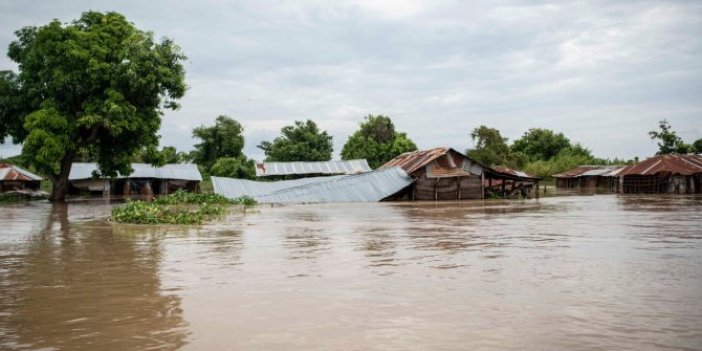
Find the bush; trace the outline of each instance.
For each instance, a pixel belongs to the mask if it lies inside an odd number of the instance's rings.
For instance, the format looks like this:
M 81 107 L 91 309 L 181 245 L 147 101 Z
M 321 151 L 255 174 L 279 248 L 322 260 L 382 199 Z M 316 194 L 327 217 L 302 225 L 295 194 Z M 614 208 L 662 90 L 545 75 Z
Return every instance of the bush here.
M 226 213 L 229 205 L 252 205 L 256 203 L 254 199 L 247 197 L 231 200 L 221 195 L 210 193 L 193 194 L 179 190 L 172 194 L 156 198 L 153 202 L 143 201 L 130 201 L 123 206 L 112 208 L 112 219 L 117 222 L 123 223 L 146 224 L 200 224 Z

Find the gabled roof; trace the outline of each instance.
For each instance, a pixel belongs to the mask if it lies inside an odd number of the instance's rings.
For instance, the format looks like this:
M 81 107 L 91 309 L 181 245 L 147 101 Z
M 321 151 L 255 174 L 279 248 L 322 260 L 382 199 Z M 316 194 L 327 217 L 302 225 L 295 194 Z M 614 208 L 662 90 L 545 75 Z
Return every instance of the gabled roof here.
M 680 175 L 685 175 L 702 174 L 702 156 L 694 154 L 683 155 L 673 154 L 661 155 L 649 158 L 636 165 L 629 166 L 619 172 L 619 176 L 634 175 L 654 175 L 658 173 L 668 173 Z
M 452 148 L 438 147 L 432 149 L 409 152 L 404 153 L 387 162 L 379 168 L 382 169 L 393 167 L 400 167 L 405 170 L 408 174 L 411 174 L 417 170 L 425 166 L 431 162 L 451 152 L 457 153 L 467 158 L 468 157 Z
M 0 163 L 0 181 L 39 181 L 43 178 L 39 176 L 24 169 L 14 165 L 5 163 Z
M 188 163 L 182 164 L 167 164 L 162 167 L 155 167 L 149 164 L 139 163 L 132 163 L 131 165 L 133 172 L 128 175 L 119 174 L 116 178 L 145 178 L 202 181 L 202 177 L 196 165 Z M 93 172 L 99 172 L 98 167 L 96 163 L 73 163 L 69 176 L 69 180 L 75 180 L 88 179 L 92 178 Z
M 324 177 L 307 178 L 289 181 L 269 182 L 258 182 L 219 177 L 212 177 L 214 192 L 229 198 L 234 198 L 245 195 L 253 197 L 260 203 L 311 203 L 334 202 L 374 202 L 379 201 L 398 192 L 411 184 L 413 180 L 399 167 L 395 167 L 360 174 Z
M 365 159 L 358 159 L 356 160 L 342 160 L 332 161 L 310 162 L 265 162 L 256 164 L 256 176 L 262 176 L 287 175 L 322 174 L 355 174 L 373 171 Z

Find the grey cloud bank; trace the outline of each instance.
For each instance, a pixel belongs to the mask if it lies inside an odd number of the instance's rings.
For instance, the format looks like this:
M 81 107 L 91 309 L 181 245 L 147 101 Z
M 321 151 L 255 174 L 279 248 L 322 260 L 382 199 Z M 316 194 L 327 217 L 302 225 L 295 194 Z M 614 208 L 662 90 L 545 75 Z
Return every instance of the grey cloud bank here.
M 558 130 L 604 157 L 652 156 L 657 147 L 645 134 L 665 117 L 688 143 L 702 136 L 702 2 L 646 1 L 559 2 L 369 1 L 332 2 L 206 1 L 193 2 L 127 1 L 105 3 L 98 1 L 1 1 L 0 6 L 0 69 L 17 69 L 4 55 L 16 29 L 29 25 L 42 25 L 54 18 L 70 22 L 86 10 L 119 11 L 140 28 L 174 39 L 188 56 L 186 81 L 190 85 L 181 109 L 164 115 L 161 143 L 189 151 L 192 147 L 191 129 L 197 125 L 213 123 L 216 116 L 224 113 L 240 121 L 246 129 L 246 154 L 261 160 L 263 155 L 254 145 L 276 136 L 281 127 L 298 119 L 313 119 L 334 136 L 336 154 L 366 114 L 389 114 L 400 130 L 407 132 L 420 148 L 451 146 L 461 150 L 471 146 L 469 131 L 482 124 L 498 128 L 512 140 L 533 126 Z M 0 147 L 2 155 L 15 154 L 20 148 L 7 144 Z

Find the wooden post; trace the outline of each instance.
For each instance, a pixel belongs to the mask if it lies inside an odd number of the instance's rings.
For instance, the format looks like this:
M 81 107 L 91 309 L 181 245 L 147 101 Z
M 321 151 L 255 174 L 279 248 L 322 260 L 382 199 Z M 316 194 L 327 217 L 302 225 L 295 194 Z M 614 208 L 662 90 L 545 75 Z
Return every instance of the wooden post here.
M 434 198 L 436 202 L 438 199 L 438 186 L 439 178 L 436 178 L 436 180 L 434 186 Z
M 458 180 L 457 184 L 458 190 L 457 188 L 458 193 L 457 198 L 459 200 L 461 200 L 461 178 L 462 177 L 458 176 Z
M 481 199 L 485 200 L 485 188 L 484 184 L 485 176 L 484 170 L 482 173 L 481 171 L 481 179 L 480 183 L 481 195 Z M 491 180 L 488 181 L 491 182 Z
M 618 192 L 621 194 L 625 193 L 624 192 L 624 176 L 619 176 L 618 179 Z
M 505 196 L 506 187 L 505 182 L 507 180 L 503 179 L 502 179 L 501 190 L 502 197 L 506 197 Z
M 539 194 L 540 188 L 539 181 L 536 181 L 535 183 L 536 189 L 535 198 L 538 199 L 539 199 Z

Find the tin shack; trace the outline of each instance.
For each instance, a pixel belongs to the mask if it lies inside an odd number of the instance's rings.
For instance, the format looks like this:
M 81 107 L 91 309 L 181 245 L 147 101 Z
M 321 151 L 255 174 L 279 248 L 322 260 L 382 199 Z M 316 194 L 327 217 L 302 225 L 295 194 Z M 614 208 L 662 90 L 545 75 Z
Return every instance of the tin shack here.
M 584 165 L 552 176 L 556 179 L 556 187 L 564 189 L 593 190 L 602 190 L 616 192 L 618 188 L 617 172 L 626 166 L 596 166 Z
M 626 167 L 616 173 L 619 178 L 619 188 L 621 193 L 675 193 L 679 194 L 692 193 L 701 193 L 702 165 L 702 156 L 694 154 L 683 155 L 671 154 L 666 155 L 661 155 L 650 158 L 638 164 Z
M 382 165 L 380 169 L 392 167 L 402 167 L 414 180 L 413 184 L 404 192 L 398 195 L 398 200 L 437 200 L 480 199 L 485 198 L 487 190 L 496 184 L 500 196 L 511 196 L 517 193 L 530 192 L 534 185 L 538 186 L 538 178 L 522 175 L 507 169 L 497 170 L 482 164 L 451 148 L 440 147 L 431 149 L 411 152 L 402 154 Z M 527 188 L 526 183 L 532 184 Z
M 149 164 L 135 163 L 131 165 L 133 172 L 127 176 L 121 174 L 114 178 L 107 178 L 99 175 L 97 163 L 73 163 L 69 177 L 69 194 L 76 195 L 128 196 L 133 195 L 142 195 L 146 196 L 157 195 L 166 195 L 180 189 L 190 192 L 199 192 L 202 178 L 196 164 L 168 164 L 161 167 L 155 167 Z
M 5 163 L 0 163 L 0 192 L 23 190 L 39 191 L 42 178 L 39 176 L 26 170 L 11 164 Z

